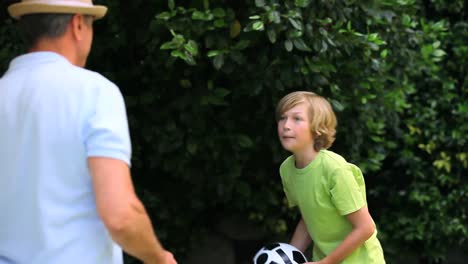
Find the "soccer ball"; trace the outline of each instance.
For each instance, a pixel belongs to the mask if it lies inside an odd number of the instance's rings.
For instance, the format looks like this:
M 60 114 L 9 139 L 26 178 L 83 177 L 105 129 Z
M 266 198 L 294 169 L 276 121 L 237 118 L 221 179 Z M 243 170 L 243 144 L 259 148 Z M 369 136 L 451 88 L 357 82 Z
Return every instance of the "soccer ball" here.
M 258 251 L 253 259 L 253 264 L 298 264 L 305 263 L 308 261 L 305 257 L 302 252 L 295 247 L 289 244 L 283 243 L 274 243 L 263 247 Z

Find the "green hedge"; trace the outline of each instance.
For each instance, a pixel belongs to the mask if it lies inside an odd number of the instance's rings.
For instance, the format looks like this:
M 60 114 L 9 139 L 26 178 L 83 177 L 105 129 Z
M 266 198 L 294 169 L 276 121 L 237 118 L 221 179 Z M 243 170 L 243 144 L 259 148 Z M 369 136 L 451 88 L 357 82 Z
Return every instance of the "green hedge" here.
M 443 262 L 449 247 L 465 244 L 468 236 L 467 213 L 468 195 L 466 135 L 468 131 L 467 77 L 468 43 L 466 4 L 462 1 L 414 0 L 358 1 L 347 0 L 243 1 L 162 1 L 146 0 L 118 1 L 93 1 L 110 6 L 109 16 L 95 24 L 95 40 L 88 67 L 100 72 L 118 84 L 126 98 L 134 150 L 132 172 L 140 195 L 151 213 L 158 233 L 165 244 L 181 256 L 187 252 L 190 242 L 217 223 L 218 218 L 235 213 L 265 228 L 265 233 L 280 234 L 291 232 L 298 215 L 286 207 L 278 175 L 278 166 L 286 156 L 277 140 L 274 110 L 277 101 L 288 92 L 296 90 L 311 90 L 330 98 L 339 119 L 337 139 L 332 149 L 358 165 L 365 171 L 370 209 L 379 227 L 381 239 L 390 264 L 408 247 L 426 263 Z M 6 69 L 8 60 L 21 52 L 18 35 L 5 10 L 7 4 L 2 3 L 0 50 L 1 68 Z

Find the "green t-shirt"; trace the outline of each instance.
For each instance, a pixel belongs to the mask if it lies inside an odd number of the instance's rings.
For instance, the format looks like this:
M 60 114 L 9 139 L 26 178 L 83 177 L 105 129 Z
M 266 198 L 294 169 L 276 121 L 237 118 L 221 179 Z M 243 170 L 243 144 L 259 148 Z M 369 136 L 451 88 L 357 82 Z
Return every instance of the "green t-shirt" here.
M 313 161 L 303 169 L 296 169 L 294 156 L 289 157 L 281 164 L 280 173 L 284 190 L 290 206 L 298 206 L 310 234 L 314 242 L 313 255 L 313 260 L 317 261 L 329 254 L 337 247 L 352 230 L 352 226 L 345 216 L 358 210 L 367 205 L 364 180 L 361 170 L 356 166 L 347 162 L 344 158 L 337 154 L 327 150 L 321 150 Z M 372 236 L 341 263 L 346 264 L 356 264 L 385 263 L 382 248 L 377 238 L 377 230 Z

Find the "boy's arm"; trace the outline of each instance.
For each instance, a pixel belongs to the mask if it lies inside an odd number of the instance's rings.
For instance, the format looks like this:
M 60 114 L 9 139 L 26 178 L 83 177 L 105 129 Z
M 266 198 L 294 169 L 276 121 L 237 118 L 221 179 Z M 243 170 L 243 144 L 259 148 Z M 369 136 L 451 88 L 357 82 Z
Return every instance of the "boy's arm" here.
M 308 232 L 304 221 L 302 217 L 299 222 L 291 239 L 290 244 L 294 246 L 303 252 L 307 251 L 306 250 L 309 246 L 312 240 L 311 237 Z
M 130 171 L 128 165 L 124 162 L 116 159 L 99 157 L 89 157 L 88 164 L 92 177 L 97 209 L 100 216 L 114 241 L 120 245 L 127 253 L 136 257 L 146 263 L 171 264 L 176 264 L 172 254 L 163 248 L 157 238 L 154 232 L 149 218 L 143 205 L 136 195 L 130 175 Z
M 375 226 L 373 221 L 368 211 L 367 205 L 357 211 L 347 215 L 346 216 L 353 226 L 352 230 L 346 237 L 339 246 L 326 257 L 317 263 L 324 264 L 335 264 L 339 263 L 349 255 L 371 237 L 375 230 Z

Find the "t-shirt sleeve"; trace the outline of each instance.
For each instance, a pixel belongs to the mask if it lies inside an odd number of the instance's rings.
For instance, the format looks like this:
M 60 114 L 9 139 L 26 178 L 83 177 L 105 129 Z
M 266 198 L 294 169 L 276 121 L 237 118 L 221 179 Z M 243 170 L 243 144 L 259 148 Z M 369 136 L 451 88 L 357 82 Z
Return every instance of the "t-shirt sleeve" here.
M 288 205 L 289 207 L 293 207 L 297 206 L 297 202 L 294 198 L 293 193 L 290 192 L 290 181 L 289 183 L 288 178 L 285 174 L 284 170 L 280 169 L 280 173 L 283 189 L 284 192 L 287 200 L 288 201 Z
M 366 205 L 365 196 L 365 191 L 362 187 L 359 179 L 363 175 L 354 175 L 355 171 L 350 168 L 340 168 L 333 171 L 331 177 L 331 190 L 330 188 L 331 198 L 333 203 L 341 215 L 346 215 L 354 212 L 360 209 Z
M 297 206 L 297 202 L 291 197 L 293 197 L 291 193 L 289 191 L 288 187 L 283 184 L 283 190 L 285 194 L 286 198 L 288 202 L 288 206 L 290 207 L 294 207 Z
M 99 87 L 99 90 L 97 94 L 93 105 L 94 111 L 92 111 L 91 116 L 87 119 L 84 132 L 84 138 L 87 155 L 89 157 L 105 157 L 119 159 L 131 166 L 131 144 L 128 126 L 127 114 L 123 97 L 118 88 L 112 82 L 108 82 L 103 87 Z

